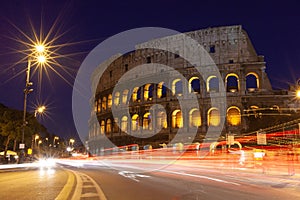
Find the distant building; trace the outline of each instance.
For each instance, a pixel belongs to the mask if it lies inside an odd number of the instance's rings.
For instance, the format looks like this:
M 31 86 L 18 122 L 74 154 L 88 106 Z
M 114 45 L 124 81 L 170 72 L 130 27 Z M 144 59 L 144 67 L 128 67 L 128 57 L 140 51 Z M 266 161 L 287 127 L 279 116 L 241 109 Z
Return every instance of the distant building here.
M 250 130 L 255 130 L 255 127 L 250 127 L 251 119 L 258 118 L 266 111 L 279 113 L 280 108 L 287 108 L 291 102 L 291 95 L 286 91 L 273 90 L 266 72 L 266 63 L 263 56 L 257 54 L 246 32 L 241 25 L 210 28 L 185 33 L 202 45 L 214 61 L 219 70 L 222 80 L 213 74 L 201 77 L 191 64 L 187 62 L 177 54 L 155 49 L 144 49 L 142 44 L 137 45 L 138 48 L 134 51 L 118 57 L 110 64 L 102 75 L 99 84 L 94 81 L 99 79 L 97 70 L 92 78 L 94 82 L 93 87 L 97 87 L 92 112 L 96 112 L 97 119 L 92 117 L 89 122 L 90 130 L 87 143 L 92 153 L 98 154 L 101 148 L 109 148 L 105 145 L 99 145 L 104 137 L 108 138 L 113 143 L 118 146 L 133 144 L 145 145 L 150 144 L 156 148 L 162 143 L 169 143 L 174 137 L 179 129 L 185 130 L 196 129 L 197 133 L 194 142 L 202 142 L 209 127 L 220 127 L 221 119 L 220 108 L 212 106 L 209 98 L 220 91 L 220 84 L 224 84 L 227 100 L 224 106 L 225 110 L 225 124 L 222 130 L 222 136 L 229 132 L 235 135 L 240 135 Z M 159 84 L 154 84 L 149 77 L 143 76 L 143 72 L 135 74 L 132 79 L 149 79 L 149 83 L 137 87 L 127 88 L 117 91 L 113 91 L 120 78 L 127 72 L 142 64 L 148 63 L 160 63 L 174 68 L 188 80 L 183 82 L 180 77 L 172 76 L 167 80 L 161 80 Z M 185 101 L 189 101 L 189 93 L 196 95 L 199 105 L 199 109 L 188 109 L 181 108 L 177 99 L 187 95 Z M 180 34 L 162 38 L 162 40 L 169 40 L 179 45 L 183 45 L 184 41 Z M 142 138 L 131 136 L 126 133 L 147 134 L 161 130 L 152 137 Z M 124 107 L 124 115 L 119 117 L 113 116 L 111 110 L 114 106 L 119 108 L 120 113 Z M 152 104 L 160 104 L 163 108 L 151 109 Z M 153 44 L 161 39 L 156 39 L 148 42 Z M 129 107 L 129 116 L 127 116 L 125 110 Z M 162 69 L 159 73 L 169 73 Z M 169 90 L 164 85 L 170 85 Z

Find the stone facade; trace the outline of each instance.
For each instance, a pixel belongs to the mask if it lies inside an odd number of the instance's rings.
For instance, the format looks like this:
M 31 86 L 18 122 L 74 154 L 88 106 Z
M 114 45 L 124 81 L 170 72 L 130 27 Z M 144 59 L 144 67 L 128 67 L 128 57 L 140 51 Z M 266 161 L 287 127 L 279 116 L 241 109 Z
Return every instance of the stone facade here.
M 90 128 L 88 144 L 93 153 L 98 153 L 100 148 L 108 148 L 110 145 L 100 145 L 102 138 L 107 138 L 114 144 L 118 146 L 133 144 L 145 145 L 150 144 L 157 148 L 162 143 L 169 143 L 180 129 L 185 133 L 195 129 L 197 133 L 192 141 L 201 143 L 209 127 L 220 127 L 223 117 L 225 120 L 221 130 L 216 129 L 223 136 L 229 132 L 235 135 L 240 135 L 249 131 L 249 120 L 253 117 L 259 117 L 259 110 L 270 110 L 288 106 L 289 96 L 287 91 L 277 91 L 273 90 L 265 70 L 266 64 L 263 57 L 257 54 L 245 30 L 240 25 L 211 28 L 184 33 L 198 42 L 208 52 L 218 69 L 220 76 L 216 76 L 212 71 L 210 75 L 209 66 L 205 75 L 199 74 L 191 62 L 184 59 L 188 54 L 186 49 L 181 47 L 187 44 L 183 34 L 174 35 L 150 41 L 136 46 L 136 50 L 123 55 L 116 55 L 101 65 L 108 66 L 99 81 L 99 72 L 95 71 L 93 78 L 93 88 L 96 92 L 95 99 L 90 100 L 96 117 L 91 117 L 89 124 Z M 143 70 L 128 73 L 140 65 L 157 63 L 172 67 L 187 80 L 184 81 L 174 73 L 157 66 L 147 69 L 155 74 L 165 75 L 164 80 L 153 83 L 154 76 L 150 76 Z M 212 107 L 211 98 L 215 96 L 218 100 L 223 85 L 225 90 L 226 102 L 221 102 L 221 108 Z M 186 108 L 180 106 L 179 101 L 182 97 L 187 104 L 196 97 L 199 106 Z M 165 40 L 172 45 L 173 52 L 161 50 L 155 47 Z M 125 73 L 129 74 L 127 80 L 115 90 L 116 86 Z M 131 84 L 136 80 L 143 80 L 146 84 L 136 87 Z M 111 108 L 118 108 L 119 116 L 113 116 Z M 153 104 L 160 104 L 160 107 L 153 108 Z M 140 135 L 145 135 L 145 137 L 134 137 Z M 127 108 L 129 112 L 129 117 L 126 113 Z M 226 110 L 222 115 L 221 109 Z M 146 48 L 150 45 L 154 48 Z

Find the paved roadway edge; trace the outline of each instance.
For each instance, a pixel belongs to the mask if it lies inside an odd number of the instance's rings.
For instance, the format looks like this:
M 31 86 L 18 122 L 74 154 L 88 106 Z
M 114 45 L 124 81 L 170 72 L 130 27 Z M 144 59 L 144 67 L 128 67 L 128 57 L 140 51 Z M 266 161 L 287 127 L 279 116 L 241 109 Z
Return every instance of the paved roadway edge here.
M 68 169 L 64 169 L 67 173 L 68 174 L 68 178 L 67 182 L 59 194 L 55 199 L 56 200 L 64 200 L 68 199 L 75 200 L 81 199 L 80 198 L 82 192 L 82 188 L 83 184 L 81 178 L 80 178 L 78 173 L 72 170 Z M 96 183 L 96 181 L 89 176 L 85 174 L 84 175 L 86 176 L 91 180 L 94 185 L 101 200 L 107 200 L 107 199 L 103 191 L 100 186 Z M 73 189 L 75 185 L 75 189 L 73 190 Z M 72 190 L 73 191 L 73 195 L 72 192 Z M 76 179 L 76 183 L 75 181 Z
M 55 199 L 56 200 L 64 200 L 69 199 L 70 194 L 71 194 L 73 187 L 75 184 L 75 178 L 74 173 L 69 170 L 64 170 L 67 172 L 68 176 L 68 178 L 67 183 L 66 183 L 61 191 Z

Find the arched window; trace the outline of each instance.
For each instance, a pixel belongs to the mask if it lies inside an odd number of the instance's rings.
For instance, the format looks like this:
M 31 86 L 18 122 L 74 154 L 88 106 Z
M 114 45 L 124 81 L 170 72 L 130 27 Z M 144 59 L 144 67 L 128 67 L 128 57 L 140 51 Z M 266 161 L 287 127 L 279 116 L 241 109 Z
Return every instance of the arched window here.
M 165 128 L 167 128 L 167 116 L 165 112 L 163 111 L 161 111 L 157 113 L 157 121 L 156 125 L 158 129 Z
M 132 101 L 135 102 L 138 100 L 138 93 L 139 87 L 135 87 L 133 90 L 132 97 Z
M 183 126 L 183 121 L 182 114 L 181 110 L 175 110 L 174 112 L 173 110 L 172 117 L 172 127 L 175 128 L 182 128 Z
M 98 114 L 99 113 L 101 112 L 101 99 L 99 97 L 97 107 Z
M 110 109 L 112 105 L 112 96 L 110 93 L 108 96 L 108 102 L 107 103 L 108 109 Z
M 101 134 L 104 134 L 105 132 L 105 121 L 103 120 L 101 120 L 101 125 L 100 130 Z
M 258 75 L 256 73 L 252 72 L 251 72 L 247 74 L 246 77 L 246 87 L 247 91 L 252 92 L 253 92 L 259 88 L 259 82 Z
M 123 132 L 127 132 L 128 128 L 128 117 L 127 116 L 123 116 L 121 120 L 121 129 Z
M 234 106 L 233 106 L 227 109 L 227 123 L 232 126 L 236 126 L 240 125 L 241 121 L 241 117 L 240 110 L 238 107 Z
M 129 91 L 127 89 L 123 91 L 122 102 L 123 104 L 127 104 L 127 100 Z
M 107 98 L 105 97 L 103 97 L 102 102 L 102 110 L 106 110 L 107 106 L 106 108 L 107 104 Z
M 215 76 L 210 76 L 209 78 L 208 76 L 207 83 L 207 92 L 219 92 L 219 79 Z
M 200 111 L 197 109 L 191 109 L 189 113 L 189 126 L 192 127 L 197 127 L 201 126 L 201 118 Z
M 112 124 L 111 119 L 107 119 L 106 126 L 106 133 L 108 134 L 112 132 Z
M 146 84 L 144 87 L 144 99 L 145 101 L 150 100 L 152 99 L 153 95 L 153 84 Z
M 175 79 L 172 83 L 172 91 L 173 95 L 182 95 L 183 91 L 183 87 L 181 79 Z
M 200 91 L 200 81 L 198 77 L 192 77 L 191 79 L 190 77 L 189 84 L 189 90 L 190 94 L 191 92 L 198 93 L 199 95 Z
M 114 133 L 118 133 L 119 131 L 119 122 L 118 118 L 114 118 L 113 131 Z
M 164 82 L 160 82 L 157 86 L 157 98 L 162 98 L 166 97 L 166 88 L 164 84 Z
M 132 121 L 131 130 L 134 131 L 138 131 L 140 127 L 140 125 L 139 120 L 140 122 L 138 114 L 134 114 L 132 117 Z
M 114 105 L 118 106 L 120 103 L 120 92 L 116 92 L 114 96 Z
M 98 103 L 97 99 L 94 103 L 94 112 L 97 112 L 98 110 Z
M 216 108 L 212 108 L 208 110 L 208 125 L 211 126 L 219 126 L 220 124 L 220 113 L 218 109 Z
M 152 130 L 152 123 L 151 114 L 148 112 L 144 114 L 143 119 L 143 129 L 146 130 Z
M 227 75 L 226 78 L 226 84 L 227 92 L 237 92 L 239 89 L 239 80 L 237 75 L 233 73 L 231 73 Z

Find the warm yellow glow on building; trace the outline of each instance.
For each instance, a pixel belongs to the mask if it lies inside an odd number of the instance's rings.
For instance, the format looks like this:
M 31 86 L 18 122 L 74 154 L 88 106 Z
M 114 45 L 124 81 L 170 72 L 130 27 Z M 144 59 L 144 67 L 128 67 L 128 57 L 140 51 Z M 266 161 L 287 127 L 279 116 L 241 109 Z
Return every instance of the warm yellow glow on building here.
M 139 118 L 138 114 L 134 114 L 132 117 L 131 130 L 134 131 L 138 131 L 140 126 L 139 122 Z
M 114 118 L 113 131 L 113 132 L 117 133 L 115 132 L 118 132 L 119 128 L 119 122 L 118 118 Z
M 112 96 L 110 93 L 108 96 L 108 100 L 107 105 L 109 109 L 112 107 Z
M 152 130 L 152 127 L 151 116 L 149 112 L 148 111 L 145 115 L 144 113 L 143 120 L 143 129 L 146 130 Z
M 192 109 L 189 114 L 189 123 L 190 127 L 197 127 L 201 126 L 201 118 L 200 111 L 197 109 Z
M 156 125 L 158 129 L 165 128 L 167 128 L 167 118 L 166 113 L 162 111 L 163 112 L 159 112 L 157 115 L 157 123 Z
M 208 115 L 208 125 L 211 126 L 219 126 L 220 124 L 220 113 L 218 109 L 216 108 L 211 108 L 210 110 L 209 108 Z
M 105 121 L 103 120 L 102 119 L 101 124 L 100 130 L 101 134 L 104 134 L 105 132 Z
M 122 103 L 125 104 L 127 103 L 128 93 L 129 91 L 128 90 L 124 90 L 123 93 L 122 99 Z
M 241 117 L 240 110 L 236 107 L 230 107 L 229 109 L 228 107 L 227 114 L 227 122 L 229 125 L 236 126 L 241 124 Z
M 133 90 L 132 97 L 132 101 L 135 102 L 137 101 L 137 96 L 139 87 L 135 87 Z
M 106 125 L 106 133 L 111 133 L 112 129 L 112 124 L 110 119 L 108 119 Z
M 128 120 L 127 116 L 123 116 L 121 122 L 121 129 L 123 132 L 127 132 L 128 124 Z
M 120 92 L 116 92 L 114 96 L 114 105 L 116 105 L 116 106 L 120 104 Z
M 98 99 L 97 109 L 97 113 L 98 111 L 100 114 L 101 110 L 101 99 Z
M 163 91 L 162 90 L 164 82 L 160 82 L 157 86 L 157 98 L 161 98 L 162 97 L 162 93 Z
M 172 127 L 175 128 L 181 128 L 183 127 L 183 123 L 182 112 L 179 110 L 175 110 L 172 115 Z
M 106 110 L 107 106 L 106 102 L 107 104 L 107 100 L 106 97 L 103 97 L 102 102 L 102 109 L 105 110 Z
M 172 93 L 173 95 L 177 94 L 181 94 L 183 92 L 179 91 L 178 90 L 178 89 L 182 89 L 183 88 L 178 88 L 176 87 L 180 87 L 176 84 L 181 83 L 182 85 L 181 79 L 175 79 L 172 83 Z
M 144 88 L 144 100 L 149 100 L 150 96 L 150 93 L 153 91 L 150 91 L 151 84 L 146 84 Z

